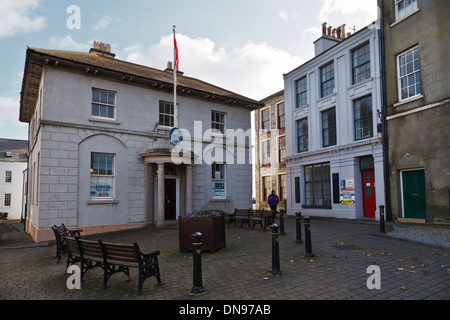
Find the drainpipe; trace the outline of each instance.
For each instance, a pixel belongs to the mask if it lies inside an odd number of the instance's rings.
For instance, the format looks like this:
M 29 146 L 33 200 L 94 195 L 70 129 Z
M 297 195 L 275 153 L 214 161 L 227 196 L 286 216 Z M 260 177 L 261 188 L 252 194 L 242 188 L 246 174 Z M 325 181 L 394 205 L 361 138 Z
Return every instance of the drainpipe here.
M 382 119 L 381 119 L 383 127 L 382 135 L 383 157 L 383 161 L 385 192 L 385 205 L 386 221 L 392 221 L 392 215 L 390 201 L 390 194 L 389 171 L 388 134 L 387 120 L 386 91 L 385 56 L 385 48 L 384 25 L 384 4 L 383 0 L 379 0 L 380 20 L 379 38 L 380 46 L 380 64 L 381 88 L 382 92 L 381 96 L 382 106 Z

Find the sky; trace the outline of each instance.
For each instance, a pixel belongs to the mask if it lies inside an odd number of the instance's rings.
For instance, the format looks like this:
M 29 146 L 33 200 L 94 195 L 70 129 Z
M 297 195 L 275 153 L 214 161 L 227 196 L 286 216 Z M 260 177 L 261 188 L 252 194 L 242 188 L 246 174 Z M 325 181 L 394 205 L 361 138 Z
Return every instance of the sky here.
M 346 31 L 362 29 L 377 19 L 377 0 L 157 0 L 0 0 L 0 138 L 28 140 L 28 124 L 19 122 L 20 95 L 27 47 L 88 52 L 94 41 L 109 43 L 116 58 L 164 70 L 168 61 L 173 61 L 173 26 L 176 25 L 176 36 L 179 53 L 179 67 L 185 76 L 193 77 L 256 100 L 262 99 L 283 89 L 283 74 L 287 73 L 314 57 L 314 41 L 320 37 L 323 21 L 334 27 L 346 24 Z

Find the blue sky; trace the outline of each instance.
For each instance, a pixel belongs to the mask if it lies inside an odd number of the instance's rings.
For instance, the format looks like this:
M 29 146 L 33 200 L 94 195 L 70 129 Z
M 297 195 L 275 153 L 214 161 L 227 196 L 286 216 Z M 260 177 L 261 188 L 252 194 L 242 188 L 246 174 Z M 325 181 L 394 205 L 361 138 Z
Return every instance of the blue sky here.
M 194 77 L 257 100 L 283 89 L 283 75 L 313 57 L 313 43 L 320 35 L 322 22 L 335 27 L 346 23 L 347 31 L 354 26 L 359 30 L 377 19 L 376 0 L 229 0 L 225 1 L 211 0 L 131 0 L 127 1 L 85 0 L 0 0 L 0 138 L 27 139 L 27 124 L 22 124 L 18 121 L 20 93 L 27 46 L 33 47 L 88 52 L 94 40 L 112 44 L 112 52 L 116 53 L 116 58 L 165 70 L 167 62 L 173 58 L 172 26 L 176 24 L 177 40 L 179 49 L 180 69 L 187 76 Z M 69 29 L 67 23 L 74 13 L 66 11 L 73 4 L 80 9 L 80 29 Z

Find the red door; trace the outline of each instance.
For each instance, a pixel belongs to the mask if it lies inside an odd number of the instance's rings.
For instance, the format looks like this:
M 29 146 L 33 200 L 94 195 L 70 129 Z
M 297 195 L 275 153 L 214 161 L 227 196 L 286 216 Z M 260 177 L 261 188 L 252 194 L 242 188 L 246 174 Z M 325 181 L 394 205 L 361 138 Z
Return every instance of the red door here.
M 375 192 L 375 185 L 374 170 L 370 170 L 366 171 L 362 171 L 363 181 L 363 193 L 364 213 L 364 217 L 375 218 L 376 203 Z

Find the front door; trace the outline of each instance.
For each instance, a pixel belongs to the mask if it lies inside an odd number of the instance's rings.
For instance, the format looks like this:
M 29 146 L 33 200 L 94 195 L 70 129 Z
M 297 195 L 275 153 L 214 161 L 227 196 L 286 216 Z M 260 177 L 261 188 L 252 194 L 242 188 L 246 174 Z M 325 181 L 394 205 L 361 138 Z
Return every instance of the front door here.
M 370 218 L 375 218 L 376 203 L 375 190 L 375 185 L 374 170 L 369 170 L 365 171 L 362 171 L 363 181 L 363 198 L 364 212 L 364 216 Z
M 403 205 L 403 216 L 406 218 L 426 219 L 426 208 L 425 185 L 425 175 L 424 170 L 412 170 L 410 171 L 402 171 L 402 183 Z
M 165 220 L 175 220 L 176 218 L 177 205 L 176 202 L 177 196 L 176 179 L 165 179 Z

